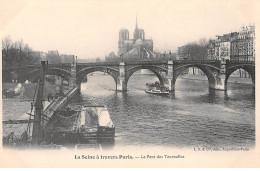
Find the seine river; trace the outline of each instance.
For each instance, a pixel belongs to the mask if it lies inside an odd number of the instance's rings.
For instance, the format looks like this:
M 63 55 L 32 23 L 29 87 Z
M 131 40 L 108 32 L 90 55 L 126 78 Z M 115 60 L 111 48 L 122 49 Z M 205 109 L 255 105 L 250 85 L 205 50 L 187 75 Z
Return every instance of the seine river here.
M 228 83 L 228 91 L 208 91 L 208 81 L 183 79 L 178 78 L 176 84 L 176 90 L 174 94 L 169 97 L 163 97 L 144 93 L 145 83 L 151 83 L 157 80 L 156 75 L 146 75 L 136 74 L 131 77 L 128 83 L 128 91 L 124 93 L 115 91 L 115 83 L 113 78 L 108 75 L 99 74 L 99 75 L 88 76 L 88 83 L 81 83 L 81 97 L 84 103 L 89 104 L 106 105 L 116 128 L 116 134 L 114 147 L 147 147 L 151 146 L 186 147 L 248 147 L 254 146 L 255 142 L 255 95 L 254 90 L 251 84 L 246 84 Z M 16 119 L 25 119 L 29 117 L 25 113 L 30 110 L 30 101 L 19 99 L 3 99 L 3 120 Z M 7 125 L 2 129 L 16 132 L 20 130 L 17 135 L 20 135 L 27 125 L 25 124 L 20 126 L 21 129 Z M 3 130 L 4 135 L 8 134 Z
M 251 84 L 242 84 L 228 83 L 228 91 L 209 91 L 207 81 L 183 79 L 177 78 L 175 93 L 169 97 L 164 97 L 148 94 L 144 92 L 146 83 L 151 83 L 157 80 L 156 75 L 144 75 L 136 74 L 131 77 L 128 83 L 128 91 L 124 93 L 115 91 L 115 84 L 114 80 L 110 75 L 101 75 L 88 76 L 88 83 L 81 83 L 81 97 L 84 103 L 91 104 L 106 105 L 116 128 L 115 147 L 132 146 L 144 147 L 151 146 L 186 147 L 252 147 L 255 143 L 255 95 L 254 90 Z

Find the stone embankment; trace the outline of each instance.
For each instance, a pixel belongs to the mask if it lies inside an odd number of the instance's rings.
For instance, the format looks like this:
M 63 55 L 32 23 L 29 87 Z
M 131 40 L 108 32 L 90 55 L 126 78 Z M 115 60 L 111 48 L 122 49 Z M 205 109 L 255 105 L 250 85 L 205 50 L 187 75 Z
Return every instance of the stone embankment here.
M 229 77 L 228 82 L 228 83 L 243 84 L 252 84 L 252 80 L 251 78 L 247 78 L 233 77 Z M 188 75 L 182 75 L 177 78 L 183 79 L 194 80 L 204 81 L 207 81 L 207 77 L 203 75 L 190 75 L 186 74 Z

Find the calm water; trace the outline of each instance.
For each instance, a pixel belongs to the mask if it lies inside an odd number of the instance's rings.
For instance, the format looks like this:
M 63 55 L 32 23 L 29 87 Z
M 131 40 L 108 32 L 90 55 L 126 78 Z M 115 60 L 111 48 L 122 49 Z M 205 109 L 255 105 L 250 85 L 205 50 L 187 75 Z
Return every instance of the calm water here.
M 150 75 L 133 75 L 128 82 L 128 91 L 124 93 L 115 91 L 115 81 L 108 75 L 96 75 L 92 76 L 88 76 L 88 83 L 81 83 L 81 96 L 83 101 L 88 104 L 101 104 L 106 105 L 110 113 L 116 129 L 115 147 L 126 146 L 159 146 L 182 147 L 188 147 L 201 146 L 206 147 L 211 146 L 225 147 L 229 146 L 236 147 L 247 147 L 254 146 L 255 140 L 255 97 L 252 85 L 228 83 L 228 92 L 220 91 L 208 91 L 208 81 L 177 79 L 175 93 L 170 97 L 163 97 L 146 94 L 144 91 L 146 83 L 151 83 L 157 80 L 156 76 Z
M 144 91 L 146 83 L 151 83 L 157 80 L 157 77 L 152 75 L 133 75 L 128 82 L 128 91 L 124 93 L 115 91 L 115 83 L 111 76 L 107 75 L 95 75 L 93 76 L 88 76 L 88 82 L 81 84 L 81 97 L 84 103 L 106 105 L 109 111 L 116 128 L 115 147 L 132 146 L 136 146 L 140 147 L 147 146 L 191 147 L 203 147 L 214 146 L 225 147 L 230 146 L 234 147 L 238 146 L 243 147 L 247 147 L 254 146 L 255 140 L 255 97 L 252 85 L 240 84 L 228 84 L 228 91 L 208 91 L 208 81 L 177 79 L 175 93 L 169 97 L 163 97 L 147 94 Z M 30 111 L 30 102 L 25 100 L 17 99 L 3 99 L 3 120 L 16 119 L 28 119 L 26 112 Z M 19 125 L 19 130 L 16 126 L 8 125 L 3 126 L 3 133 L 6 135 L 13 131 L 20 135 L 25 130 L 27 125 Z

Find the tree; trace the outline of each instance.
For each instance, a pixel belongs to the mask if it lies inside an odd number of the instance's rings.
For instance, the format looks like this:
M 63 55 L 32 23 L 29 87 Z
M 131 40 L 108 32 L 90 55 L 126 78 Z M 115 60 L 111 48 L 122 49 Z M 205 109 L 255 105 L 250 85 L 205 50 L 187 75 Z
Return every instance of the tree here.
M 98 56 L 96 59 L 96 62 L 101 62 L 101 60 Z
M 21 40 L 16 43 L 18 43 L 19 55 L 19 60 L 18 58 L 19 62 L 19 65 L 21 65 L 22 61 L 23 51 L 22 53 L 24 44 L 22 38 Z
M 10 54 L 9 56 L 10 51 L 9 51 L 12 44 L 12 42 L 9 36 L 5 37 L 2 41 L 2 53 L 3 59 L 2 57 L 3 61 L 3 65 L 7 65 L 10 64 L 11 60 L 10 59 Z
M 181 58 L 185 59 L 194 60 L 202 60 L 207 59 L 207 51 L 208 41 L 204 38 L 202 39 L 201 39 L 197 42 L 192 42 L 185 45 L 181 47 L 181 50 L 179 50 L 178 54 Z
M 12 42 L 11 38 L 8 36 L 3 39 L 2 40 L 2 58 L 3 64 L 4 66 L 17 65 L 23 65 L 39 63 L 40 59 L 40 57 L 34 55 L 34 51 L 32 49 L 28 44 L 24 44 L 23 40 L 22 39 L 18 41 L 14 42 Z
M 62 62 L 61 57 L 60 58 L 59 54 L 57 50 L 53 51 L 49 51 L 47 55 L 47 59 L 50 64 L 58 64 Z

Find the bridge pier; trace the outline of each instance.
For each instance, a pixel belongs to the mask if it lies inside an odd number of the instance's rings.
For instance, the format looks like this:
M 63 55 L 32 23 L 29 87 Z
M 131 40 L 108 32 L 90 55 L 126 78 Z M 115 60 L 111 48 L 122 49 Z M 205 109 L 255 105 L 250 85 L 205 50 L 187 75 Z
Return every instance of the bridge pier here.
M 170 92 L 174 91 L 175 87 L 175 81 L 173 73 L 173 61 L 168 61 L 168 70 L 167 75 L 164 79 L 164 86 L 168 88 Z
M 221 75 L 216 77 L 217 81 L 217 83 L 213 83 L 209 82 L 209 88 L 212 89 L 217 90 L 221 90 L 225 91 L 227 90 L 226 81 L 226 77 L 225 75 Z
M 117 77 L 116 84 L 116 91 L 127 91 L 127 88 L 125 76 L 125 64 L 124 62 L 120 62 L 119 67 L 119 76 Z
M 214 73 L 215 80 L 214 82 L 210 80 L 209 81 L 209 87 L 210 89 L 221 90 L 225 91 L 227 90 L 226 75 L 226 61 L 223 57 L 220 62 L 220 72 L 216 73 Z
M 73 62 L 71 64 L 71 75 L 69 81 L 69 86 L 71 87 L 75 87 L 77 85 L 76 82 L 76 61 L 74 55 L 73 56 Z

